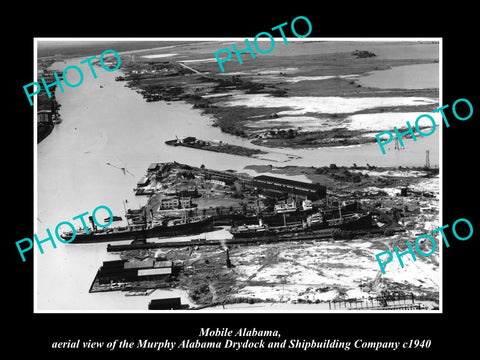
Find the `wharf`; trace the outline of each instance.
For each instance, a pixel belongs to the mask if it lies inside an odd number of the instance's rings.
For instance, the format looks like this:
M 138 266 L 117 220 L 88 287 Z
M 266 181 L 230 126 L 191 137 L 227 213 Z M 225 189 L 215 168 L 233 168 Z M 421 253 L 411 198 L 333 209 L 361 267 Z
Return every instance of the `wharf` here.
M 220 142 L 216 143 L 209 141 L 197 139 L 194 137 L 188 137 L 182 140 L 177 139 L 173 140 L 168 140 L 164 143 L 171 146 L 180 146 L 203 150 L 229 154 L 232 155 L 251 157 L 255 155 L 266 154 L 268 153 L 259 149 L 254 149 L 241 146 L 224 143 Z
M 319 230 L 310 234 L 298 235 L 292 234 L 280 236 L 268 236 L 253 238 L 249 238 L 213 239 L 209 240 L 203 239 L 195 239 L 188 241 L 162 242 L 160 243 L 150 242 L 119 245 L 115 245 L 107 244 L 107 252 L 114 252 L 143 249 L 168 248 L 195 246 L 208 246 L 231 245 L 242 244 L 263 243 L 267 243 L 291 241 L 298 241 L 319 240 L 324 241 L 333 240 L 334 235 L 339 231 L 337 228 L 331 229 Z

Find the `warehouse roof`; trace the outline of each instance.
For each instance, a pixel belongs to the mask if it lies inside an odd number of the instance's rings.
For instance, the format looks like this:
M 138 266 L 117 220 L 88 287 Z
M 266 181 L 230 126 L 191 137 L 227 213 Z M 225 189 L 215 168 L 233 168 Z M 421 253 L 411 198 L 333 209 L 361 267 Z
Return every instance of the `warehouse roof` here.
M 317 183 L 309 183 L 292 180 L 280 178 L 264 175 L 259 175 L 261 176 L 254 177 L 254 181 L 256 180 L 257 181 L 273 183 L 277 185 L 281 185 L 291 187 L 301 188 L 315 190 L 323 189 L 326 187 Z

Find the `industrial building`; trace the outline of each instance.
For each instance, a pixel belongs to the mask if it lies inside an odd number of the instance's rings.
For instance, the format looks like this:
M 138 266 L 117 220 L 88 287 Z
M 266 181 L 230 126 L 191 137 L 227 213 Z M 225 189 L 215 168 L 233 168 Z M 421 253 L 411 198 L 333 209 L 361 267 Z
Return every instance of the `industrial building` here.
M 146 186 L 150 183 L 150 179 L 147 177 L 146 176 L 142 177 L 137 183 L 137 186 L 142 187 Z
M 187 305 L 181 304 L 181 298 L 178 297 L 176 298 L 152 299 L 149 303 L 148 308 L 150 310 L 167 310 L 188 309 L 190 305 Z
M 160 208 L 162 210 L 167 210 L 183 208 L 183 209 L 192 207 L 192 199 L 189 197 L 169 197 L 167 198 L 163 198 L 161 199 Z
M 257 189 L 268 191 L 269 193 L 288 194 L 302 198 L 312 200 L 322 199 L 326 197 L 326 187 L 317 183 L 308 183 L 292 180 L 280 178 L 265 175 L 261 175 L 254 178 L 251 182 L 251 186 Z
M 173 265 L 172 261 L 164 260 L 151 259 L 149 260 L 138 260 L 128 261 L 124 260 L 110 261 L 105 261 L 97 273 L 97 277 L 99 284 L 122 283 L 135 281 L 154 280 L 165 280 L 178 273 L 179 269 Z
M 203 169 L 202 171 L 206 179 L 213 180 L 218 180 L 223 182 L 228 185 L 233 184 L 233 182 L 237 180 L 237 176 L 234 174 L 226 172 L 212 170 L 210 169 Z
M 151 172 L 155 172 L 157 171 L 161 168 L 162 164 L 160 163 L 151 163 L 147 169 L 148 174 L 149 173 Z

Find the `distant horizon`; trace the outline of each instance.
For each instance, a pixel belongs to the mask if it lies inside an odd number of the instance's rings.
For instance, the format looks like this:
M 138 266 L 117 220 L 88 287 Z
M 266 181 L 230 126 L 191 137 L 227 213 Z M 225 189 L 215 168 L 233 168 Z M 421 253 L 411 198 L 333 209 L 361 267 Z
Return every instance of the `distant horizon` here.
M 183 41 L 149 41 L 127 40 L 101 40 L 97 41 L 93 40 L 82 40 L 76 41 L 69 38 L 66 40 L 44 40 L 38 39 L 37 44 L 37 48 L 38 58 L 41 58 L 57 56 L 77 56 L 88 55 L 92 53 L 99 53 L 105 50 L 106 45 L 110 46 L 114 44 L 115 46 L 115 50 L 122 51 L 130 51 L 154 48 L 163 46 L 170 45 L 174 42 L 177 44 L 183 44 Z
M 44 58 L 58 56 L 66 56 L 70 57 L 90 55 L 103 52 L 108 47 L 114 46 L 116 51 L 120 53 L 124 52 L 146 50 L 170 45 L 185 45 L 192 42 L 201 41 L 226 41 L 238 39 L 238 37 L 215 38 L 216 40 L 212 38 L 196 38 L 188 37 L 180 38 L 176 37 L 166 38 L 162 38 L 162 40 L 148 40 L 142 37 L 122 39 L 122 38 L 107 40 L 109 38 L 99 38 L 100 40 L 75 40 L 75 38 L 66 38 L 63 40 L 60 38 L 36 38 L 38 58 Z M 403 44 L 419 43 L 428 44 L 438 44 L 439 39 L 433 38 L 407 38 L 403 39 L 399 38 L 309 38 L 308 40 L 298 39 L 288 39 L 293 41 L 310 42 L 342 42 L 346 43 L 353 42 L 362 42 L 366 43 L 370 42 L 380 44 L 384 42 L 389 43 L 395 42 Z

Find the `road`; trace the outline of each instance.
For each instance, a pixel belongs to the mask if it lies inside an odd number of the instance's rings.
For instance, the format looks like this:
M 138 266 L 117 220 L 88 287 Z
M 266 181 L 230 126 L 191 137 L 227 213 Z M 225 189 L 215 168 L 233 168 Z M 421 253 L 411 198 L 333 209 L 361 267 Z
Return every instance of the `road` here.
M 197 74 L 202 74 L 201 72 L 188 66 L 181 62 L 178 62 L 179 65 Z

